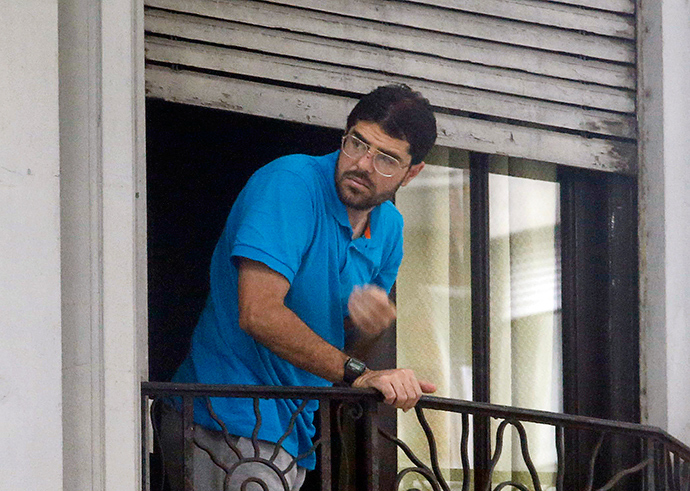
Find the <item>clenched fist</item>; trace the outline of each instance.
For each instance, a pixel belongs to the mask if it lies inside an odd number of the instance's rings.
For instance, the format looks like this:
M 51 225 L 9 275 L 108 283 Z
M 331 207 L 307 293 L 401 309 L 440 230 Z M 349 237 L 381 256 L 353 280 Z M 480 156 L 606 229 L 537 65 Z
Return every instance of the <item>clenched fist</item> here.
M 355 286 L 348 300 L 348 307 L 350 314 L 350 319 L 355 326 L 367 337 L 373 337 L 377 336 L 384 330 L 390 326 L 396 317 L 396 310 L 394 305 L 389 299 L 385 291 L 380 287 L 373 285 L 366 285 L 362 287 Z

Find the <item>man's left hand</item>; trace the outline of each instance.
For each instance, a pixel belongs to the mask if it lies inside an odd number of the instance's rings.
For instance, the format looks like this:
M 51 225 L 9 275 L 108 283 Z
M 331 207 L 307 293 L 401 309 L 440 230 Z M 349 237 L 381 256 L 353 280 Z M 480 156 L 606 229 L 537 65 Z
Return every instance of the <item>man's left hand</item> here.
M 381 288 L 375 285 L 366 285 L 363 287 L 355 286 L 348 300 L 348 307 L 352 324 L 357 327 L 364 336 L 369 337 L 376 337 L 383 331 L 390 326 L 396 317 L 396 310 L 394 305 L 389 299 L 385 291 Z
M 351 387 L 360 388 L 365 388 L 370 387 L 378 390 L 384 395 L 384 402 L 397 408 L 407 411 L 414 407 L 423 393 L 432 393 L 436 391 L 436 386 L 432 383 L 418 379 L 413 371 L 409 369 L 390 369 L 388 370 L 368 370 L 354 381 Z

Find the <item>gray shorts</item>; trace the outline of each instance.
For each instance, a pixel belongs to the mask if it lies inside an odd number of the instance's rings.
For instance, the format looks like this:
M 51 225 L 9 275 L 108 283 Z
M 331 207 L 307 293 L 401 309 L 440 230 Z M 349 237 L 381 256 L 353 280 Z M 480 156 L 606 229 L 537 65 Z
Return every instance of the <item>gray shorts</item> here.
M 231 435 L 230 439 L 243 457 L 242 462 L 228 444 L 220 431 L 210 430 L 195 423 L 194 428 L 195 442 L 193 460 L 194 490 L 210 491 L 298 491 L 303 484 L 306 472 L 305 468 L 295 465 L 287 472 L 284 471 L 295 459 L 281 447 L 278 451 L 277 456 L 271 461 L 276 448 L 274 443 L 258 440 L 259 461 L 244 461 L 245 459 L 256 460 L 254 445 L 250 439 Z M 165 474 L 172 491 L 184 491 L 183 466 L 183 427 L 181 414 L 166 403 L 160 401 L 156 403 L 160 416 L 160 427 L 157 433 L 161 448 Z M 209 452 L 213 454 L 217 464 L 210 458 Z M 242 488 L 243 482 L 247 485 Z

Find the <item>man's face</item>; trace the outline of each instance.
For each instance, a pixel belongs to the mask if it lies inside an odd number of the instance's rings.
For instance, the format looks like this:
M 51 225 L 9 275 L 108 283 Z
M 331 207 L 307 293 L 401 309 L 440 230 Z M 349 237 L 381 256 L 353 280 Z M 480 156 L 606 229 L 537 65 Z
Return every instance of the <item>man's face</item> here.
M 348 131 L 370 146 L 370 151 L 366 153 L 360 159 L 353 159 L 341 151 L 338 159 L 335 177 L 337 193 L 342 202 L 349 208 L 354 210 L 367 211 L 392 198 L 400 186 L 404 186 L 414 178 L 424 167 L 423 163 L 410 167 L 411 157 L 409 153 L 409 145 L 407 141 L 393 138 L 386 134 L 376 122 L 359 121 Z M 389 177 L 385 177 L 376 171 L 373 164 L 373 159 L 377 150 L 399 160 L 402 166 Z

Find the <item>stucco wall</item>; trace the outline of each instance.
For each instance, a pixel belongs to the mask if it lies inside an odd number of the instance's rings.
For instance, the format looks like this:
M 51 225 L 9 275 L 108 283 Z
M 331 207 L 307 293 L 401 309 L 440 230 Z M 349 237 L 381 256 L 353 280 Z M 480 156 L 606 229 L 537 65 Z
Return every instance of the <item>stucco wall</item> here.
M 137 490 L 141 480 L 139 383 L 146 375 L 145 167 L 143 153 L 143 2 L 127 0 L 94 1 L 90 0 L 0 0 L 0 491 L 33 490 Z
M 58 54 L 57 0 L 1 0 L 0 6 L 0 391 L 0 490 L 61 490 L 62 480 L 61 336 L 60 275 Z

